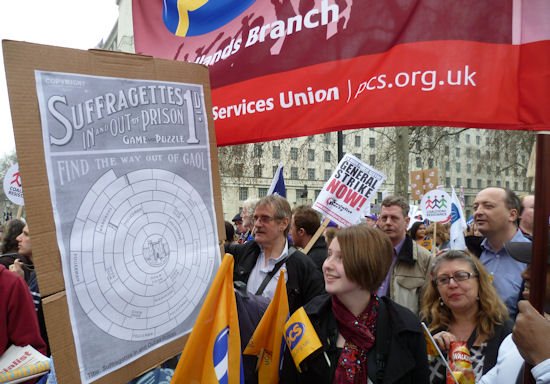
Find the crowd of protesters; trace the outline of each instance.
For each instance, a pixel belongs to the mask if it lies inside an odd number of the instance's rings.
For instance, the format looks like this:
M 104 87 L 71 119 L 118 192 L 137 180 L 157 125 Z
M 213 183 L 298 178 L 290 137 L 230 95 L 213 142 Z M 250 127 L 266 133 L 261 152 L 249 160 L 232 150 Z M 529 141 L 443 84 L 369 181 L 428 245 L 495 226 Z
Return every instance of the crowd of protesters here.
M 533 215 L 533 196 L 518 198 L 514 192 L 503 188 L 488 188 L 479 192 L 474 203 L 473 221 L 465 234 L 468 249 L 450 250 L 449 226 L 439 223 L 428 223 L 420 219 L 413 224 L 409 215 L 409 205 L 403 197 L 389 196 L 382 201 L 379 215 L 369 214 L 363 224 L 343 229 L 332 226 L 320 229 L 322 218 L 309 207 L 295 207 L 291 217 L 260 209 L 253 214 L 252 238 L 259 231 L 252 243 L 261 257 L 252 262 L 238 250 L 251 247 L 250 240 L 241 241 L 242 245 L 227 246 L 225 250 L 236 253 L 236 271 L 241 270 L 242 263 L 249 264 L 261 274 L 257 281 L 267 278 L 274 265 L 285 257 L 286 247 L 273 253 L 270 247 L 264 252 L 261 242 L 265 235 L 265 224 L 279 226 L 280 240 L 287 248 L 291 244 L 304 251 L 294 255 L 321 264 L 324 280 L 324 291 L 305 303 L 304 308 L 323 344 L 322 350 L 302 362 L 298 371 L 293 364 L 283 363 L 281 382 L 312 383 L 382 382 L 387 383 L 447 383 L 446 366 L 440 358 L 425 355 L 426 343 L 420 327 L 421 321 L 425 323 L 444 358 L 448 359 L 454 345 L 464 345 L 470 355 L 472 382 L 501 383 L 520 383 L 524 374 L 521 368 L 524 360 L 536 367 L 531 371 L 538 383 L 550 383 L 550 343 L 539 340 L 550 340 L 550 322 L 537 314 L 529 304 L 522 302 L 528 288 L 530 248 L 513 251 L 517 245 L 530 246 Z M 311 245 L 322 243 L 327 248 L 324 256 L 313 256 Z M 546 311 L 550 313 L 550 272 L 547 280 Z M 264 206 L 267 201 L 285 201 L 280 196 L 259 199 Z M 390 325 L 391 334 L 381 332 L 381 320 Z M 528 331 L 531 318 L 539 333 Z M 386 348 L 383 363 L 379 361 L 381 348 Z M 293 361 L 287 350 L 285 359 Z M 242 279 L 237 271 L 234 279 Z M 435 226 L 436 238 L 431 238 Z
M 309 206 L 300 206 L 292 210 L 287 200 L 277 195 L 246 201 L 241 211 L 225 224 L 226 235 L 225 250 L 235 257 L 234 279 L 248 295 L 260 295 L 269 303 L 283 269 L 289 300 L 290 314 L 303 307 L 321 340 L 321 350 L 305 359 L 297 370 L 287 349 L 281 367 L 281 383 L 446 383 L 446 367 L 442 360 L 429 355 L 430 341 L 423 334 L 421 322 L 425 323 L 445 360 L 458 342 L 465 345 L 470 355 L 471 371 L 476 383 L 521 383 L 523 361 L 535 366 L 531 372 L 538 383 L 550 383 L 550 316 L 540 316 L 524 299 L 528 297 L 533 223 L 533 196 L 518 198 L 514 192 L 503 188 L 488 188 L 479 192 L 474 203 L 473 223 L 466 236 L 467 250 L 449 250 L 449 229 L 440 223 L 411 222 L 407 199 L 397 196 L 389 196 L 382 200 L 379 214 L 369 214 L 362 224 L 340 229 L 333 223 L 322 225 L 323 219 Z M 0 295 L 2 307 L 0 326 L 0 355 L 11 345 L 32 345 L 42 353 L 49 353 L 40 297 L 33 265 L 29 228 L 23 221 L 15 219 L 4 225 L 0 261 Z M 246 383 L 256 383 L 255 361 L 245 360 Z M 545 311 L 550 314 L 550 271 L 545 282 L 547 287 Z M 430 238 L 434 225 L 436 237 Z

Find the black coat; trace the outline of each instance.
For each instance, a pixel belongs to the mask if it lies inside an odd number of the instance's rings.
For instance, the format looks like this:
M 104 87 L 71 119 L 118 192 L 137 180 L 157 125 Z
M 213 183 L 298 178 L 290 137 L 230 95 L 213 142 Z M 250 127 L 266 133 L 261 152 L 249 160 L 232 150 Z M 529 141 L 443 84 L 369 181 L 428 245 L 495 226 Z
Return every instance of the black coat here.
M 409 310 L 384 297 L 380 299 L 379 315 L 376 327 L 376 339 L 375 346 L 368 352 L 368 376 L 373 383 L 423 384 L 429 382 L 429 370 L 428 366 L 425 341 L 418 318 Z M 322 350 L 315 353 L 302 363 L 302 374 L 297 373 L 289 351 L 285 352 L 285 358 L 280 383 L 310 383 L 315 384 L 332 383 L 336 364 L 341 350 L 336 347 L 338 332 L 337 323 L 332 311 L 332 303 L 331 296 L 327 294 L 316 298 L 304 307 L 323 345 Z M 385 368 L 379 369 L 383 364 L 385 360 Z M 386 359 L 376 358 L 385 355 Z M 384 340 L 386 350 L 384 355 Z M 330 362 L 330 367 L 327 362 L 327 358 Z M 382 333 L 387 337 L 381 337 Z
M 324 236 L 321 235 L 315 242 L 310 250 L 307 255 L 310 257 L 317 266 L 318 270 L 322 272 L 322 266 L 326 258 L 328 253 L 327 246 Z
M 289 309 L 291 314 L 316 296 L 325 293 L 323 276 L 312 261 L 310 257 L 299 251 L 295 251 L 285 262 L 288 276 L 287 283 L 287 290 L 289 305 Z M 226 246 L 225 250 L 233 255 L 235 259 L 234 274 L 234 281 L 240 281 L 247 283 L 251 272 L 256 263 L 261 251 L 259 246 L 255 241 L 251 241 L 244 244 L 233 244 Z

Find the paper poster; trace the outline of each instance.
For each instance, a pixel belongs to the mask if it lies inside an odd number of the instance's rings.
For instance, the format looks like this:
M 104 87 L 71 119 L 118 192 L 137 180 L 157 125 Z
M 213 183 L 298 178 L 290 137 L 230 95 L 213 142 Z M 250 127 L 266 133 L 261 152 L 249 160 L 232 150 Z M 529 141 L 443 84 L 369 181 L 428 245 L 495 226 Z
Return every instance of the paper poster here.
M 364 163 L 353 155 L 346 154 L 340 162 L 335 170 L 321 191 L 312 207 L 324 215 L 329 217 L 340 226 L 346 227 L 360 223 L 362 217 L 364 217 L 364 212 L 371 199 L 376 196 L 377 191 L 386 178 L 383 173 Z
M 18 162 L 8 168 L 4 177 L 3 184 L 4 193 L 9 200 L 13 203 L 17 205 L 24 206 L 24 201 L 22 185 Z
M 448 220 L 449 216 L 451 212 L 451 198 L 446 192 L 442 190 L 435 189 L 426 193 L 423 197 L 421 201 L 421 206 L 425 216 L 424 218 L 434 222 L 440 222 Z
M 216 227 L 206 111 L 202 85 L 102 77 L 73 74 L 35 71 L 48 178 L 70 314 L 82 382 L 91 382 L 190 331 L 220 261 Z

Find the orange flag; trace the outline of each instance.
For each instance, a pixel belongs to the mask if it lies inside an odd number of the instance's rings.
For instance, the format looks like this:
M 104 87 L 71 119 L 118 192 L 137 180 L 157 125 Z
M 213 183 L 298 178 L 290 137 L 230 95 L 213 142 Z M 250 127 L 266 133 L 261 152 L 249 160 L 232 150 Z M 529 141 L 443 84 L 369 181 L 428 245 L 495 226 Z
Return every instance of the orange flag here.
M 211 286 L 175 371 L 171 384 L 222 383 L 232 384 L 245 383 L 242 373 L 240 335 L 235 296 L 233 286 L 233 274 L 234 260 L 231 255 L 226 254 Z
M 274 296 L 243 353 L 249 355 L 254 355 L 258 356 L 258 374 L 259 384 L 279 383 L 279 366 L 281 358 L 281 349 L 283 341 L 284 325 L 289 315 L 289 309 L 287 293 L 284 275 L 284 270 L 281 270 L 278 282 Z

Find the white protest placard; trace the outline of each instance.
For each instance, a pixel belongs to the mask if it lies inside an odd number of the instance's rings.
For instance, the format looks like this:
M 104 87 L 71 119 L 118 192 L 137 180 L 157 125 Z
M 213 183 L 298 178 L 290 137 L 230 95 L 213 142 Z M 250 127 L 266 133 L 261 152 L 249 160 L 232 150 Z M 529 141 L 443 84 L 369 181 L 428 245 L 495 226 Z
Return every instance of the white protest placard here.
M 360 223 L 361 219 L 364 215 L 364 211 L 386 178 L 383 173 L 364 163 L 353 155 L 346 154 L 340 162 L 335 170 L 321 191 L 312 207 L 324 215 L 329 217 L 340 226 L 346 227 Z
M 451 212 L 451 198 L 446 192 L 442 190 L 435 189 L 426 193 L 423 197 L 421 201 L 421 208 L 424 214 L 424 218 L 434 222 L 441 222 L 447 220 Z
M 15 163 L 8 169 L 4 177 L 3 184 L 4 192 L 7 198 L 13 203 L 17 205 L 24 206 L 23 192 L 20 173 L 19 170 L 18 163 Z

